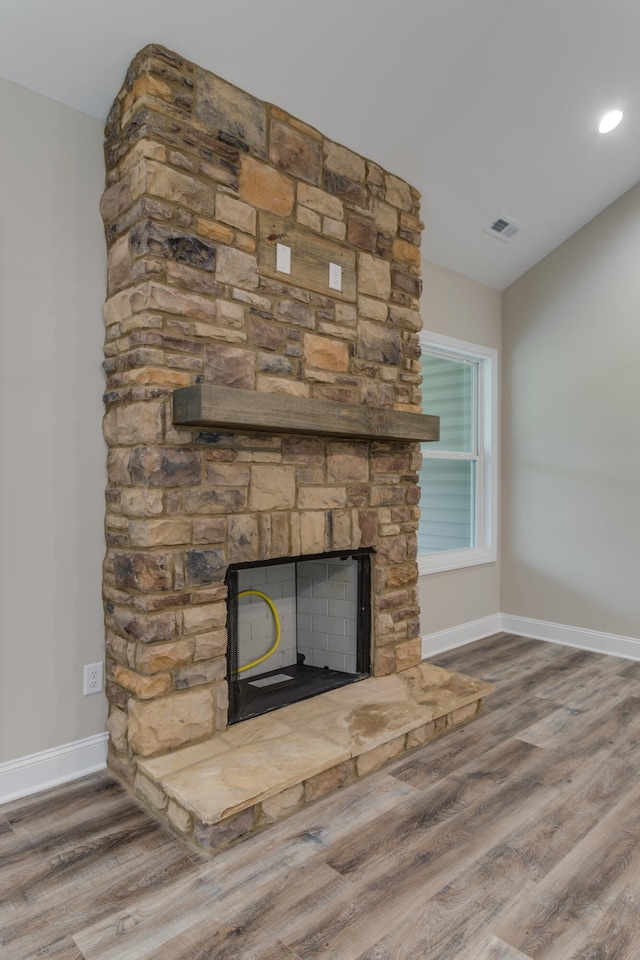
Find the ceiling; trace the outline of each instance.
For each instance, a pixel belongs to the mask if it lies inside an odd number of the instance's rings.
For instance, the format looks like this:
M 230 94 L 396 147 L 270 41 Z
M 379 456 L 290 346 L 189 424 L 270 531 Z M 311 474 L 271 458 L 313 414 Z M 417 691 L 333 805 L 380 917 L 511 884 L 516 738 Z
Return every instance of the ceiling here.
M 103 120 L 137 50 L 148 43 L 159 42 L 264 100 L 270 101 L 414 184 L 423 193 L 424 254 L 429 260 L 502 290 L 640 179 L 640 0 L 394 0 L 184 0 L 108 0 L 4 0 L 0 5 L 0 76 Z M 522 232 L 507 244 L 484 233 L 482 228 L 501 215 L 522 223 Z M 622 125 L 607 137 L 596 137 L 593 127 L 601 114 L 616 105 L 626 112 Z

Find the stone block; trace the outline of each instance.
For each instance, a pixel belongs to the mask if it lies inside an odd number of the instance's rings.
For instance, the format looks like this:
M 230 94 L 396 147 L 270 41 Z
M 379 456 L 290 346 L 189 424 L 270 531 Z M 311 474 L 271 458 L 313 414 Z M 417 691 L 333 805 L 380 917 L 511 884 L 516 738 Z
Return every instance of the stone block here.
M 245 389 L 253 389 L 255 374 L 255 355 L 248 350 L 223 344 L 214 343 L 206 345 L 204 370 L 205 382 Z
M 217 582 L 222 579 L 221 575 L 226 569 L 227 563 L 223 548 L 203 550 L 190 550 L 185 553 L 185 583 L 190 586 L 202 586 Z
M 419 266 L 421 261 L 420 249 L 413 244 L 399 238 L 395 238 L 392 247 L 392 255 L 394 260 L 399 260 L 407 263 L 413 266 Z
M 206 483 L 216 486 L 223 486 L 244 487 L 249 484 L 250 476 L 250 469 L 248 465 L 239 463 L 212 462 L 205 460 L 205 479 Z
M 237 514 L 228 518 L 228 546 L 229 562 L 234 563 L 255 561 L 259 559 L 259 543 L 257 517 L 247 514 Z
M 395 393 L 392 385 L 375 381 L 371 382 L 366 382 L 361 385 L 361 402 L 367 405 L 382 407 L 390 407 L 394 406 Z
M 407 749 L 412 749 L 423 745 L 433 739 L 445 729 L 446 717 L 442 717 L 435 720 L 429 721 L 421 726 L 412 730 L 407 733 Z
M 268 354 L 260 353 L 257 358 L 257 369 L 262 373 L 267 373 L 282 376 L 295 376 L 299 370 L 300 364 L 276 354 Z
M 341 240 L 345 239 L 347 231 L 346 225 L 344 222 L 327 217 L 323 217 L 322 232 L 326 235 Z
M 288 300 L 281 300 L 276 303 L 275 315 L 280 319 L 299 326 L 312 329 L 315 324 L 315 317 L 313 309 L 305 304 L 296 301 Z
M 179 690 L 210 683 L 215 680 L 223 680 L 226 674 L 226 657 L 222 656 L 214 659 L 204 660 L 179 667 L 172 672 L 174 689 Z
M 131 170 L 131 192 L 134 200 L 147 193 L 165 200 L 183 205 L 194 212 L 206 217 L 211 217 L 214 213 L 214 190 L 202 181 L 182 173 L 154 160 L 142 159 L 138 165 Z
M 391 292 L 391 273 L 389 263 L 368 253 L 360 253 L 358 259 L 358 291 L 362 294 L 367 294 L 385 300 L 389 299 Z
M 361 444 L 344 442 L 330 442 L 327 446 L 327 480 L 336 483 L 351 483 L 366 482 L 369 476 L 368 451 L 366 444 Z
M 207 736 L 213 732 L 214 712 L 214 698 L 210 689 L 195 688 L 153 700 L 143 701 L 132 698 L 129 703 L 129 742 L 133 750 L 141 756 L 152 756 Z
M 386 303 L 380 300 L 365 296 L 358 296 L 358 311 L 361 316 L 384 323 L 387 319 L 388 307 Z
M 132 262 L 128 235 L 117 240 L 108 251 L 107 264 L 107 287 L 109 296 L 114 294 L 131 284 L 132 278 Z
M 297 521 L 299 525 L 298 530 L 300 548 L 298 554 L 320 553 L 325 551 L 325 513 L 321 511 L 304 511 L 299 514 Z
M 155 782 L 138 770 L 135 777 L 134 784 L 134 788 L 141 798 L 153 809 L 157 811 L 164 810 L 168 802 L 168 797 L 159 786 Z
M 351 244 L 370 251 L 375 251 L 377 243 L 377 230 L 375 224 L 370 220 L 354 215 L 350 215 L 348 222 L 347 240 Z
M 259 275 L 256 257 L 230 247 L 219 247 L 216 266 L 216 280 L 221 283 L 231 284 L 245 289 L 252 290 L 257 289 L 259 282 Z
M 294 198 L 293 181 L 268 165 L 249 157 L 243 157 L 241 163 L 239 190 L 241 200 L 258 208 L 272 212 L 280 216 L 289 216 L 293 208 Z
M 226 538 L 226 531 L 227 527 L 226 518 L 208 517 L 206 518 L 199 518 L 193 521 L 193 540 L 194 544 L 203 543 L 222 543 Z
M 270 148 L 270 158 L 272 163 L 281 170 L 299 179 L 315 185 L 319 184 L 321 178 L 322 166 L 321 144 L 316 140 L 308 137 L 284 123 L 274 120 L 271 125 Z
M 473 718 L 479 711 L 483 701 L 474 701 L 474 702 L 459 708 L 447 715 L 446 720 L 447 727 L 455 726 Z
M 298 505 L 301 510 L 311 510 L 328 509 L 344 507 L 346 503 L 346 491 L 344 487 L 332 486 L 300 486 L 298 493 Z
M 406 737 L 402 735 L 391 740 L 362 754 L 356 758 L 356 772 L 359 777 L 364 776 L 369 773 L 380 768 L 386 763 L 403 752 L 404 752 L 406 743 Z
M 331 513 L 331 549 L 337 550 L 355 547 L 352 532 L 352 518 L 350 510 L 333 510 Z
M 126 712 L 123 710 L 111 705 L 107 722 L 107 727 L 110 740 L 117 751 L 125 752 L 128 747 L 127 733 L 128 727 L 128 720 Z
M 162 673 L 150 676 L 143 676 L 117 663 L 113 669 L 113 680 L 140 699 L 147 700 L 163 696 L 170 692 L 172 688 L 171 677 L 169 673 Z
M 347 760 L 305 781 L 304 785 L 305 801 L 310 802 L 335 792 L 355 780 L 355 765 L 354 760 Z
M 232 230 L 216 222 L 202 218 L 198 218 L 197 223 L 197 232 L 209 239 L 225 244 L 232 244 L 234 235 Z
M 389 236 L 395 236 L 398 228 L 398 214 L 396 209 L 376 199 L 373 203 L 373 214 L 376 227 L 383 233 Z
M 298 185 L 297 197 L 298 205 L 302 207 L 309 208 L 318 213 L 336 220 L 342 220 L 344 215 L 344 209 L 342 201 L 323 190 L 302 183 Z
M 256 221 L 257 217 L 255 207 L 219 192 L 216 198 L 216 218 L 248 234 L 255 234 L 256 230 Z
M 297 222 L 317 232 L 321 232 L 322 228 L 322 218 L 314 211 L 301 206 L 299 206 L 296 215 Z
M 216 514 L 223 514 L 246 509 L 247 503 L 247 489 L 242 490 L 231 487 L 220 487 L 197 490 L 190 490 L 185 493 L 184 500 L 184 509 L 187 514 L 203 514 L 207 515 Z
M 349 328 L 355 327 L 357 320 L 357 310 L 355 306 L 339 302 L 335 302 L 335 319 L 336 323 Z
M 331 141 L 325 140 L 324 144 L 325 164 L 327 169 L 356 181 L 364 181 L 365 177 L 365 162 L 363 158 L 346 148 Z
M 211 272 L 214 268 L 216 255 L 216 248 L 194 236 L 172 227 L 157 224 L 151 221 L 135 224 L 130 233 L 131 251 L 135 257 L 151 256 L 171 260 Z
M 162 513 L 163 509 L 163 493 L 161 489 L 156 489 L 145 487 L 126 487 L 121 490 L 120 501 L 120 505 L 124 514 L 130 516 L 156 516 Z
M 134 590 L 145 593 L 160 592 L 171 589 L 172 582 L 171 575 L 171 554 L 163 553 L 146 554 L 140 553 L 117 553 L 114 558 L 114 578 L 116 587 L 123 590 Z
M 195 662 L 202 660 L 210 660 L 225 656 L 227 647 L 227 633 L 226 629 L 219 629 L 196 635 L 194 639 L 195 643 L 193 658 Z
M 385 198 L 386 202 L 397 208 L 410 212 L 412 207 L 412 200 L 410 187 L 406 182 L 388 173 L 385 177 Z
M 192 486 L 200 483 L 202 474 L 201 457 L 200 451 L 183 450 L 171 448 L 161 448 L 143 449 L 137 448 L 130 453 L 129 468 L 131 479 L 136 484 L 144 483 L 156 487 L 169 487 Z
M 112 406 L 105 415 L 104 422 L 104 432 L 105 438 L 110 445 L 117 445 L 152 444 L 162 442 L 164 423 L 164 406 L 161 402 L 148 401 Z
M 392 271 L 392 283 L 396 291 L 400 291 L 416 301 L 422 293 L 422 282 L 418 277 L 395 268 Z
M 133 200 L 131 194 L 131 182 L 129 176 L 125 176 L 103 192 L 100 202 L 100 212 L 105 223 L 115 220 L 132 204 Z
M 252 327 L 253 331 L 252 336 L 252 340 L 255 346 L 275 351 L 284 349 L 285 339 L 285 332 L 282 326 L 276 322 L 259 318 L 254 318 Z
M 421 640 L 419 636 L 404 643 L 398 644 L 395 648 L 395 659 L 396 671 L 401 671 L 417 665 L 421 662 Z
M 366 207 L 368 198 L 366 188 L 362 185 L 344 176 L 326 169 L 325 174 L 325 186 L 328 192 L 359 207 Z
M 322 441 L 313 437 L 293 436 L 287 436 L 283 438 L 283 458 L 285 462 L 309 465 L 315 464 L 319 465 L 324 463 L 324 447 Z
M 302 784 L 297 784 L 287 789 L 282 791 L 274 796 L 262 801 L 261 808 L 261 822 L 268 824 L 274 823 L 284 818 L 299 809 L 304 800 L 304 789 Z
M 166 811 L 167 818 L 177 831 L 188 837 L 192 828 L 192 815 L 182 807 L 174 799 L 169 799 Z
M 198 320 L 206 322 L 212 322 L 216 320 L 216 306 L 215 301 L 201 295 L 183 291 L 177 288 L 151 281 L 136 288 L 130 295 L 130 302 L 131 310 L 135 313 L 150 311 L 158 311 L 186 318 L 191 322 Z
M 256 818 L 256 811 L 253 806 L 235 815 L 212 825 L 207 825 L 196 819 L 194 826 L 193 838 L 194 842 L 209 852 L 213 852 L 240 838 L 254 829 Z
M 295 469 L 289 466 L 269 465 L 256 465 L 251 467 L 251 483 L 249 493 L 249 506 L 251 510 L 272 510 L 289 509 L 295 506 L 296 485 L 295 480 Z
M 402 342 L 399 332 L 386 326 L 363 319 L 359 325 L 359 336 L 357 346 L 357 357 L 362 360 L 398 366 L 402 363 Z
M 143 673 L 152 674 L 172 670 L 191 661 L 193 650 L 193 643 L 189 640 L 184 638 L 178 641 L 153 644 L 144 646 L 138 645 L 135 655 L 136 668 Z
M 349 367 L 349 349 L 347 343 L 311 334 L 304 334 L 304 354 L 306 368 L 316 368 L 334 371 L 347 371 Z
M 189 521 L 174 519 L 156 519 L 154 520 L 134 520 L 129 522 L 129 537 L 131 545 L 144 547 L 183 544 L 191 541 L 191 525 Z
M 389 321 L 393 324 L 407 330 L 418 332 L 422 329 L 422 319 L 419 311 L 404 307 L 392 305 L 389 310 Z
M 240 145 L 248 148 L 264 157 L 266 153 L 267 116 L 265 104 L 231 84 L 205 70 L 197 68 L 196 94 L 194 104 L 194 113 L 214 131 L 221 131 L 233 140 L 240 141 Z
M 227 616 L 226 602 L 218 602 L 216 603 L 208 603 L 190 607 L 182 611 L 182 629 L 185 634 L 195 633 L 225 627 Z
M 176 618 L 174 612 L 166 612 L 159 614 L 150 614 L 135 612 L 129 608 L 116 606 L 113 610 L 113 616 L 115 624 L 118 630 L 137 641 L 148 643 L 160 642 L 174 639 L 177 632 Z

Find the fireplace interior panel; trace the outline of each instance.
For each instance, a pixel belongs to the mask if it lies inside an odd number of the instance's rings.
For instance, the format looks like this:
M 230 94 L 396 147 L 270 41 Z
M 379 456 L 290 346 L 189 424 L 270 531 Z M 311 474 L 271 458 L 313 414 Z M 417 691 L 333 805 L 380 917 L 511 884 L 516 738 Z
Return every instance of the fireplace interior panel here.
M 230 695 L 229 723 L 233 723 L 327 691 L 368 676 L 370 671 L 370 631 L 368 611 L 370 604 L 370 558 L 366 555 L 331 556 L 231 569 L 228 576 L 228 651 Z M 280 639 L 276 650 L 263 659 L 275 644 L 277 635 L 276 616 L 280 626 Z

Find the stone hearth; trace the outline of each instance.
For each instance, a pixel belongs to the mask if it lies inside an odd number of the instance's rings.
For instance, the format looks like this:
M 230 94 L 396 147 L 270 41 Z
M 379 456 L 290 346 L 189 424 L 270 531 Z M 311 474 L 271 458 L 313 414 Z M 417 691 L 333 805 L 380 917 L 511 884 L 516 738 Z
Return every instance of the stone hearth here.
M 101 206 L 108 247 L 105 360 L 106 381 L 104 433 L 109 446 L 104 581 L 111 769 L 172 826 L 211 849 L 239 830 L 214 826 L 238 815 L 253 828 L 289 810 L 394 754 L 475 713 L 487 687 L 464 678 L 447 679 L 422 665 L 416 565 L 420 450 L 417 440 L 438 438 L 431 418 L 420 416 L 420 195 L 405 182 L 281 110 L 257 99 L 162 47 L 149 46 L 135 57 L 106 125 L 107 183 Z M 371 678 L 269 715 L 228 728 L 226 573 L 230 565 L 366 549 L 371 550 Z M 324 744 L 308 763 L 288 762 L 312 749 L 281 751 L 295 727 Z M 276 244 L 291 247 L 291 273 L 277 270 Z M 363 716 L 380 716 L 375 736 L 356 735 Z M 252 773 L 245 776 L 254 734 L 261 742 Z M 329 263 L 341 267 L 341 289 L 329 287 Z M 279 775 L 261 786 L 267 756 Z M 241 777 L 241 798 L 224 791 Z M 328 721 L 324 735 L 317 731 L 318 716 Z M 193 760 L 193 777 L 183 774 Z

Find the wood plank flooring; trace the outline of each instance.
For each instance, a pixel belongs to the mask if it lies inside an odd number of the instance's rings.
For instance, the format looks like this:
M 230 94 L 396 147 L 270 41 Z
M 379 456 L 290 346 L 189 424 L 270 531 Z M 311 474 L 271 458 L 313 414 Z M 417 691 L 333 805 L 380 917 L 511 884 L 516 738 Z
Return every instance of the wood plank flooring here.
M 502 633 L 434 658 L 436 664 L 497 684 L 482 717 L 399 759 L 373 774 L 214 857 L 198 853 L 147 816 L 108 774 L 102 774 L 0 807 L 0 960 L 156 960 L 550 960 L 640 960 L 640 664 Z

